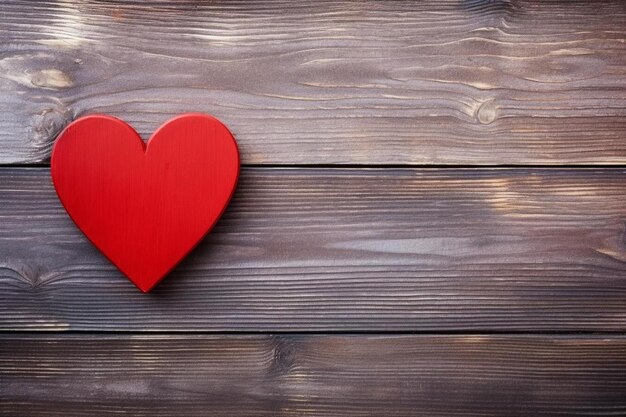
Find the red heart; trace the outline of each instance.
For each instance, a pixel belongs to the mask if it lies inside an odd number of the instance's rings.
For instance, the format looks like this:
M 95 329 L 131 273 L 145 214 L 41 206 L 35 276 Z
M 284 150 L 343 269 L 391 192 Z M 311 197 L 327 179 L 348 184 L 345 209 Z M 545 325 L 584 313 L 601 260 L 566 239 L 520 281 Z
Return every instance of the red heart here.
M 215 224 L 225 209 L 235 189 L 239 171 L 239 155 L 235 139 L 223 124 L 212 116 L 197 114 L 185 114 L 168 121 L 155 132 L 146 145 L 132 127 L 120 120 L 104 115 L 92 115 L 74 121 L 61 134 L 55 144 L 51 161 L 51 173 L 56 192 L 69 215 L 89 240 L 143 292 L 148 292 L 199 243 Z

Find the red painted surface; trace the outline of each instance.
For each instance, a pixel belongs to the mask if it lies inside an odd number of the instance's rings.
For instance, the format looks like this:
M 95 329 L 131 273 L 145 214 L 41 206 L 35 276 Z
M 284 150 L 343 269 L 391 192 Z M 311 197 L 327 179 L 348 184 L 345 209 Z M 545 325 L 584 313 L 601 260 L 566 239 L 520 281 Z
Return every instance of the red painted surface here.
M 54 146 L 51 163 L 51 174 L 58 195 L 65 208 L 78 227 L 105 256 L 114 264 L 143 292 L 149 291 L 196 246 L 214 225 L 225 209 L 235 189 L 239 171 L 239 155 L 235 139 L 223 124 L 211 116 L 198 114 L 185 114 L 168 121 L 155 132 L 146 145 L 132 127 L 120 120 L 105 115 L 92 115 L 76 120 L 61 133 Z

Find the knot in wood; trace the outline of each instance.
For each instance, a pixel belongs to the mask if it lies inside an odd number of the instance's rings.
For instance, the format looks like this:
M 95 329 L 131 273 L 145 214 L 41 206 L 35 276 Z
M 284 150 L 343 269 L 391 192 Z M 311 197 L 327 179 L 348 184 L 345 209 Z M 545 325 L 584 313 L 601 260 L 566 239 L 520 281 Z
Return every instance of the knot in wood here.
M 33 140 L 36 142 L 35 145 L 47 148 L 51 146 L 55 137 L 62 131 L 65 126 L 71 122 L 72 118 L 72 114 L 71 110 L 62 106 L 57 107 L 46 108 L 33 119 Z
M 68 75 L 62 71 L 55 69 L 44 69 L 31 74 L 31 83 L 35 86 L 47 89 L 59 89 L 71 87 L 73 85 L 72 81 Z
M 271 367 L 272 373 L 283 374 L 288 372 L 293 366 L 295 362 L 296 351 L 292 341 L 283 337 L 275 338 L 276 344 L 274 349 L 273 362 Z
M 497 108 L 495 104 L 493 98 L 482 103 L 479 107 L 476 112 L 476 117 L 481 124 L 489 124 L 493 122 L 497 117 Z

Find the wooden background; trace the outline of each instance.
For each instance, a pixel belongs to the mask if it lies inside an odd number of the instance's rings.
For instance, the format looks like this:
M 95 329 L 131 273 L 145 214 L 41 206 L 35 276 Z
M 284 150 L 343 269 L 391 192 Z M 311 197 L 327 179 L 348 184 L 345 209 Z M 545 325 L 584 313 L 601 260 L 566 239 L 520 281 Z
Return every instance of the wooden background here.
M 0 414 L 8 416 L 91 416 L 128 414 L 151 416 L 279 416 L 626 415 L 626 2 L 516 1 L 184 1 L 8 0 L 0 3 Z M 243 166 L 240 184 L 232 204 L 212 234 L 150 295 L 141 294 L 78 233 L 57 199 L 49 177 L 49 155 L 56 136 L 69 121 L 92 112 L 107 113 L 132 123 L 144 138 L 166 120 L 186 110 L 213 113 L 230 127 L 240 144 Z

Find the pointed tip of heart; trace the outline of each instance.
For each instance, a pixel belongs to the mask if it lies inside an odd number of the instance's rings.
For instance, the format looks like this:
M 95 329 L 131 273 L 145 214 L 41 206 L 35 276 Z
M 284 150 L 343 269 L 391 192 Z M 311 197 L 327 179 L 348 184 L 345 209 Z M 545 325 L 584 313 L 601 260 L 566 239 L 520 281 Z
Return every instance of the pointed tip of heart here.
M 155 281 L 157 282 L 147 283 L 137 283 L 133 281 L 133 282 L 138 289 L 143 293 L 148 293 L 161 281 L 159 280 Z
M 138 285 L 139 290 L 143 293 L 149 293 L 153 287 L 154 286 L 146 287 L 139 287 Z

